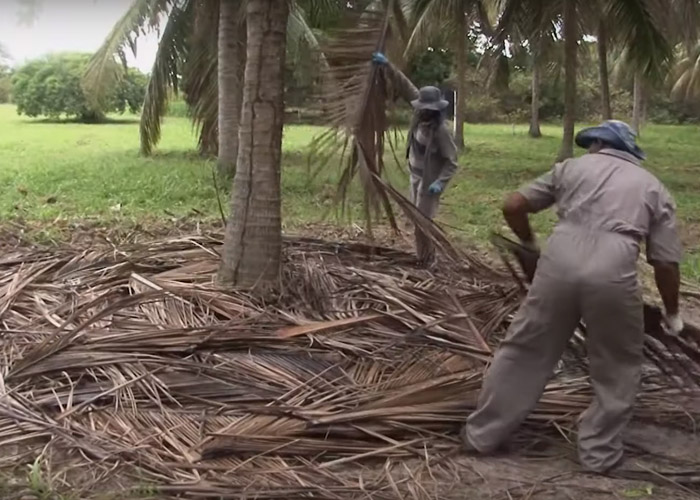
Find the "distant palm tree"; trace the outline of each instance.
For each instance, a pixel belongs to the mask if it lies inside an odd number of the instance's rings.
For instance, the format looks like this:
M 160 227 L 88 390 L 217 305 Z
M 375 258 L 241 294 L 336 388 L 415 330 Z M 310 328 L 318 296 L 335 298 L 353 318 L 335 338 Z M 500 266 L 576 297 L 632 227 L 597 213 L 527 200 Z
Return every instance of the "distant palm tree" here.
M 576 82 L 578 49 L 581 38 L 586 33 L 592 17 L 606 20 L 608 31 L 613 31 L 616 43 L 627 48 L 627 56 L 632 68 L 648 79 L 660 78 L 664 68 L 672 58 L 673 53 L 668 21 L 669 1 L 674 2 L 674 7 L 690 0 L 640 0 L 632 2 L 627 0 L 601 0 L 597 2 L 577 0 L 493 0 L 500 3 L 503 16 L 509 23 L 529 25 L 533 12 L 549 11 L 550 15 L 539 17 L 539 22 L 534 25 L 533 36 L 540 30 L 549 30 L 552 22 L 558 23 L 565 45 L 565 111 L 563 121 L 564 134 L 559 154 L 559 160 L 573 156 L 573 144 L 576 110 Z

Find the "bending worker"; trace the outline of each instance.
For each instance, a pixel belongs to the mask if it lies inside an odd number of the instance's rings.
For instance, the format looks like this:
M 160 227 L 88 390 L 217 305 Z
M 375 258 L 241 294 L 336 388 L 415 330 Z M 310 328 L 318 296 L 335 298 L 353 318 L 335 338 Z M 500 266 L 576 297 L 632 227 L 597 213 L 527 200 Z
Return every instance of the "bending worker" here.
M 457 159 L 457 149 L 452 135 L 445 123 L 444 112 L 449 103 L 443 99 L 439 89 L 432 86 L 423 87 L 419 90 L 403 73 L 391 64 L 383 54 L 376 52 L 371 60 L 387 70 L 387 75 L 399 94 L 412 105 L 414 112 L 408 136 L 407 156 L 410 176 L 410 199 L 423 215 L 432 220 L 436 215 L 442 193 L 458 168 Z M 433 264 L 434 252 L 431 242 L 425 234 L 416 226 L 415 231 L 416 250 L 419 261 L 425 265 Z
M 469 417 L 462 438 L 471 452 L 490 453 L 496 451 L 534 408 L 580 319 L 586 324 L 590 375 L 594 396 L 592 403 L 579 419 L 578 449 L 581 463 L 591 471 L 605 473 L 619 465 L 623 457 L 622 433 L 630 419 L 640 380 L 643 360 L 643 305 L 638 285 L 636 264 L 641 244 L 646 242 L 647 260 L 654 267 L 656 281 L 666 312 L 666 325 L 671 333 L 678 334 L 684 328 L 679 312 L 679 296 L 681 247 L 676 228 L 674 201 L 662 183 L 639 164 L 646 157 L 636 143 L 635 134 L 626 123 L 610 120 L 599 126 L 583 130 L 576 137 L 577 146 L 589 149 L 587 155 L 559 163 L 529 186 L 508 196 L 503 209 L 507 223 L 526 246 L 536 250 L 537 245 L 527 216 L 556 204 L 559 220 L 540 259 L 529 293 L 517 314 L 486 375 L 476 411 Z

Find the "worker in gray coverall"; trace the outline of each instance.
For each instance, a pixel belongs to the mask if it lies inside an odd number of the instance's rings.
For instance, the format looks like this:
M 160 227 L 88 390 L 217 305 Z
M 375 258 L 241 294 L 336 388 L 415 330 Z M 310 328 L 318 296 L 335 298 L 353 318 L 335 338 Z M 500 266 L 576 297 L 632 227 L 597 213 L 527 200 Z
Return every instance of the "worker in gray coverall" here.
M 559 163 L 529 186 L 508 196 L 504 206 L 504 215 L 508 224 L 525 245 L 537 249 L 527 214 L 538 212 L 556 204 L 559 220 L 540 259 L 532 285 L 486 375 L 476 410 L 468 419 L 462 437 L 468 451 L 487 454 L 496 451 L 535 407 L 580 319 L 586 324 L 590 375 L 594 396 L 592 403 L 580 417 L 578 440 L 580 462 L 590 471 L 605 473 L 621 464 L 623 455 L 622 433 L 629 421 L 639 384 L 643 357 L 643 305 L 638 285 L 636 264 L 641 244 L 646 243 L 647 260 L 654 267 L 656 283 L 666 310 L 665 325 L 669 333 L 678 334 L 683 328 L 678 305 L 681 247 L 676 228 L 674 201 L 662 183 L 639 164 L 646 157 L 636 144 L 635 135 L 626 123 L 610 120 L 599 126 L 583 130 L 576 137 L 576 144 L 589 150 L 587 155 Z
M 375 53 L 372 58 L 373 62 L 388 70 L 387 75 L 398 93 L 412 105 L 414 112 L 408 136 L 407 154 L 410 176 L 410 198 L 421 213 L 431 220 L 436 216 L 441 196 L 458 167 L 456 146 L 452 135 L 445 123 L 444 112 L 448 105 L 447 101 L 443 99 L 439 89 L 431 86 L 424 87 L 419 90 L 403 73 L 391 64 L 383 54 Z M 432 264 L 434 259 L 434 249 L 428 237 L 416 227 L 415 232 L 416 250 L 419 262 L 426 265 Z

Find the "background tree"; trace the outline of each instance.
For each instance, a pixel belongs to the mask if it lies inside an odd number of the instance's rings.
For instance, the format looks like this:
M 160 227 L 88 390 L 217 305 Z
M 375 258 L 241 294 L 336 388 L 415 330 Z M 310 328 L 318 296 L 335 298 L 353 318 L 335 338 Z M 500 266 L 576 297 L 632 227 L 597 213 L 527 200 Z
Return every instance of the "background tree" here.
M 284 68 L 288 10 L 287 2 L 276 0 L 248 0 L 246 13 L 247 31 L 246 65 L 243 93 L 243 106 L 239 135 L 240 139 L 237 166 L 232 195 L 232 212 L 227 224 L 219 280 L 225 285 L 257 289 L 263 291 L 278 288 L 280 282 L 281 242 L 281 194 L 280 190 L 282 133 L 284 117 Z
M 99 100 L 90 99 L 81 86 L 82 76 L 91 58 L 91 54 L 77 53 L 64 53 L 47 56 L 30 62 L 17 69 L 13 77 L 13 94 L 18 113 L 33 117 L 44 115 L 51 118 L 74 117 L 86 122 L 102 121 L 107 113 L 114 112 L 124 113 L 127 109 L 135 113 L 139 110 L 144 98 L 146 77 L 135 69 L 129 69 L 124 76 L 103 94 Z

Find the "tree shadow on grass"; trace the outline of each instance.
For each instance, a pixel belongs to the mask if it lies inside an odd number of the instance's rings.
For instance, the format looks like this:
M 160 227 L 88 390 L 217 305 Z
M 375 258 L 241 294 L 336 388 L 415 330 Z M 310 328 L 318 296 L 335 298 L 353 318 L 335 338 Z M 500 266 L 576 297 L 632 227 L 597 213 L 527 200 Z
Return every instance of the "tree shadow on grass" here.
M 102 120 L 94 121 L 86 121 L 75 118 L 43 118 L 39 119 L 33 118 L 25 118 L 22 123 L 29 124 L 58 125 L 66 125 L 70 124 L 75 125 L 132 125 L 141 123 L 139 117 L 125 117 L 123 118 L 106 118 Z

